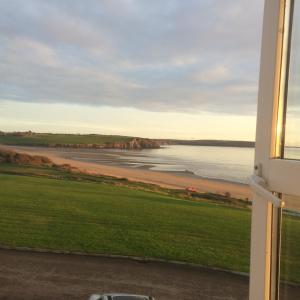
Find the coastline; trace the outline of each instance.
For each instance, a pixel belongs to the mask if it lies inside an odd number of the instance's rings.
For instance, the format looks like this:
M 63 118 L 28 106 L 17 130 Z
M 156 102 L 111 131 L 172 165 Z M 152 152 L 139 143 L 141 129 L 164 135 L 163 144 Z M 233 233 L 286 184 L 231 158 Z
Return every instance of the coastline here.
M 60 156 L 58 151 L 53 151 L 53 149 L 32 147 L 16 146 L 8 146 L 0 145 L 4 149 L 8 149 L 27 154 L 46 156 L 57 164 L 68 164 L 79 169 L 81 171 L 93 175 L 105 175 L 120 178 L 126 178 L 131 181 L 135 181 L 158 185 L 162 187 L 174 189 L 184 189 L 187 187 L 192 186 L 200 192 L 209 192 L 217 194 L 224 194 L 229 193 L 232 197 L 244 199 L 251 199 L 251 192 L 249 186 L 244 184 L 231 182 L 217 179 L 210 179 L 197 176 L 189 172 L 174 171 L 157 171 L 151 170 L 145 166 L 134 168 L 128 166 L 107 164 L 76 160 Z

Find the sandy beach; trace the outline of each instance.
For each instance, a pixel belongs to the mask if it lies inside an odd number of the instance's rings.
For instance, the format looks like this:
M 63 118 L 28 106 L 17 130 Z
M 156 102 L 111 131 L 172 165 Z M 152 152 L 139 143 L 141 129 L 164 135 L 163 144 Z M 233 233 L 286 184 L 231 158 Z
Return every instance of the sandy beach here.
M 86 162 L 73 159 L 67 158 L 65 153 L 54 148 L 25 147 L 13 146 L 2 146 L 0 147 L 23 153 L 46 156 L 52 160 L 55 164 L 68 164 L 79 169 L 80 171 L 92 174 L 98 174 L 111 176 L 121 178 L 127 178 L 128 180 L 141 182 L 155 184 L 168 188 L 181 189 L 191 186 L 195 188 L 200 192 L 210 192 L 218 194 L 224 194 L 229 192 L 234 197 L 244 199 L 251 199 L 251 192 L 248 185 L 241 184 L 218 180 L 207 179 L 195 176 L 191 176 L 190 174 L 183 172 L 171 172 L 153 171 L 146 168 L 132 168 L 124 166 L 119 166 L 90 162 Z

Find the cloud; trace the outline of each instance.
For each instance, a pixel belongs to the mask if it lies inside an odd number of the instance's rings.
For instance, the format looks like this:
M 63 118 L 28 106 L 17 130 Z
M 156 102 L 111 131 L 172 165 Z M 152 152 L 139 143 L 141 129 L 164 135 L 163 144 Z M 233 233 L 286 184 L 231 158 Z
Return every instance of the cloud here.
M 0 89 L 0 101 L 9 100 L 27 102 L 80 104 L 98 106 L 129 107 L 154 111 L 185 111 L 191 113 L 206 111 L 221 113 L 248 114 L 255 113 L 262 14 L 262 1 L 232 0 L 225 1 L 209 0 L 162 0 L 89 0 L 83 2 L 79 0 L 49 1 L 27 0 L 2 0 L 0 4 L 0 72 L 1 76 Z
M 47 45 L 35 40 L 30 39 L 25 37 L 15 37 L 7 42 L 7 48 L 6 63 L 9 63 L 9 65 L 21 64 L 34 65 L 38 65 L 36 66 L 42 65 L 46 67 L 57 67 L 61 64 L 55 52 L 52 48 Z
M 194 73 L 193 79 L 202 83 L 213 84 L 217 84 L 228 81 L 231 77 L 232 75 L 229 70 L 228 68 L 223 65 L 218 65 L 210 68 L 211 69 L 201 71 L 195 74 Z

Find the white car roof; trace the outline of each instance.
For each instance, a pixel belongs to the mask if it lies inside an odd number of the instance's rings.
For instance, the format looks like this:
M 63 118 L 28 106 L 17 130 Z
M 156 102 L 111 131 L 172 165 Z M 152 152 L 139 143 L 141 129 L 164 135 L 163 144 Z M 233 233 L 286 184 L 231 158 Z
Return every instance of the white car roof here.
M 143 295 L 130 294 L 122 293 L 108 293 L 106 294 L 93 294 L 90 298 L 89 300 L 97 300 L 101 297 L 105 296 L 106 297 L 110 296 L 111 297 L 125 296 L 129 297 L 127 296 L 136 297 L 141 297 L 147 299 L 149 299 L 149 296 Z

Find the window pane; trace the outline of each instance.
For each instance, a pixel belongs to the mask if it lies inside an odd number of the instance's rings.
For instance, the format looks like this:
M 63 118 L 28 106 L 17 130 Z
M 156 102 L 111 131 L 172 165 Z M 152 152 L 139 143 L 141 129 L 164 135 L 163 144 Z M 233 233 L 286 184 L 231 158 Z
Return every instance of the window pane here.
M 283 213 L 282 236 L 281 268 L 281 292 L 282 294 L 281 299 L 287 300 L 297 299 L 296 295 L 300 296 L 300 198 L 288 195 L 283 197 L 286 204 Z
M 300 47 L 300 10 L 299 1 L 295 1 L 294 12 L 292 24 L 291 42 L 290 55 L 290 61 L 288 78 L 287 97 L 287 111 L 286 124 L 284 157 L 291 159 L 300 159 L 300 91 Z
M 150 294 L 159 299 L 247 299 L 249 279 L 242 274 L 233 275 L 216 269 L 249 274 L 251 214 L 251 192 L 247 182 L 253 170 L 254 150 L 256 81 L 258 68 L 259 39 L 258 20 L 252 17 L 262 13 L 262 8 L 249 1 L 236 1 L 238 6 L 232 10 L 225 1 L 141 1 L 21 1 L 0 1 L 0 245 L 91 254 L 130 256 L 197 264 L 212 269 L 199 271 L 183 266 L 141 264 L 75 255 L 70 259 L 57 255 L 42 257 L 30 252 L 30 259 L 16 260 L 0 254 L 0 299 L 26 298 L 51 299 L 80 298 L 80 290 L 99 293 L 126 289 L 132 293 Z M 252 5 L 254 16 L 244 18 L 244 11 L 248 11 Z M 77 288 L 66 288 L 71 280 Z M 241 28 L 247 28 L 247 34 L 239 34 Z M 53 282 L 60 283 L 53 289 Z

